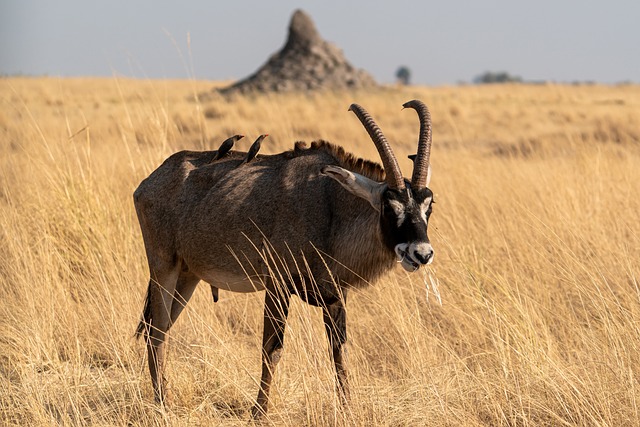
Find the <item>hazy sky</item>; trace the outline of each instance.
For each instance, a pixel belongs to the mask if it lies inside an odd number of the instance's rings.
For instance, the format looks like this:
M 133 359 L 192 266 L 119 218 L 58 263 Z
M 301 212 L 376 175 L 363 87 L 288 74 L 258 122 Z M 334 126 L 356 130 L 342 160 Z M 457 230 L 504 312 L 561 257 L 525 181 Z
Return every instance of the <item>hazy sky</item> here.
M 341 48 L 354 66 L 368 70 L 380 82 L 392 82 L 399 65 L 407 65 L 412 73 L 412 81 L 417 84 L 435 85 L 468 81 L 484 71 L 505 71 L 528 80 L 580 81 L 589 80 L 607 83 L 625 81 L 640 82 L 640 1 L 566 1 L 560 0 L 514 1 L 491 0 L 461 1 L 378 1 L 374 0 L 340 1 L 191 1 L 112 0 L 108 1 L 74 0 L 0 0 L 0 74 L 17 74 L 64 76 L 109 76 L 115 73 L 138 78 L 162 78 L 237 79 L 252 73 L 285 43 L 290 16 L 296 8 L 302 8 L 312 16 L 321 35 Z

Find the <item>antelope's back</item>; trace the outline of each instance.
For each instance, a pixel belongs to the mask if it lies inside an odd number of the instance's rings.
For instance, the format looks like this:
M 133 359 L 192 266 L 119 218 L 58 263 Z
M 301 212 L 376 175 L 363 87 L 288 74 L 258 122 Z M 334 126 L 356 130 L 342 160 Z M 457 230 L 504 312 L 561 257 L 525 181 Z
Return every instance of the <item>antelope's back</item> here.
M 274 258 L 279 257 L 288 269 L 295 268 L 293 264 L 300 263 L 299 267 L 304 268 L 304 262 L 313 264 L 319 261 L 316 256 L 316 249 L 327 252 L 331 235 L 331 212 L 334 208 L 331 198 L 331 191 L 336 189 L 330 179 L 321 175 L 320 170 L 324 165 L 337 163 L 335 159 L 327 153 L 318 150 L 296 155 L 291 152 L 270 156 L 260 156 L 250 163 L 242 163 L 242 156 L 237 153 L 216 162 L 191 169 L 183 181 L 176 211 L 177 232 L 176 237 L 178 254 L 186 263 L 190 269 L 196 272 L 213 268 L 240 274 L 243 268 L 255 268 L 264 263 L 265 254 L 269 251 Z

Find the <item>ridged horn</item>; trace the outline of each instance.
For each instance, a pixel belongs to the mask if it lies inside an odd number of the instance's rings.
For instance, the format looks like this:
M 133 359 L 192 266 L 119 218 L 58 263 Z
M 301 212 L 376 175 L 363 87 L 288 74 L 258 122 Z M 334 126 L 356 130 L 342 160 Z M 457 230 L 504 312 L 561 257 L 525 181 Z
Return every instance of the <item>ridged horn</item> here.
M 397 161 L 389 144 L 381 130 L 370 115 L 360 105 L 353 103 L 348 110 L 354 112 L 365 128 L 375 145 L 378 151 L 386 173 L 386 182 L 390 189 L 405 190 L 405 185 L 404 180 Z
M 422 189 L 427 186 L 428 174 L 430 159 L 430 154 L 432 139 L 432 130 L 430 113 L 427 106 L 421 100 L 414 100 L 404 103 L 403 108 L 411 108 L 417 111 L 420 123 L 420 131 L 417 152 L 414 162 L 414 167 L 411 182 L 412 187 L 418 189 Z

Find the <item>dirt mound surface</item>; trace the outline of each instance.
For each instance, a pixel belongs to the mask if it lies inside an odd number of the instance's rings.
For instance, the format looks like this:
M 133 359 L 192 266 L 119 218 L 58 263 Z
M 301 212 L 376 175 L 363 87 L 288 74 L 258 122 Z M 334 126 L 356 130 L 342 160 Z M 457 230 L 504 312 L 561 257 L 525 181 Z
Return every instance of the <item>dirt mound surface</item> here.
M 298 9 L 293 15 L 289 27 L 289 34 L 285 46 L 279 51 L 273 54 L 265 64 L 252 75 L 218 91 L 224 94 L 260 92 L 285 92 L 294 91 L 352 89 L 372 88 L 378 86 L 373 77 L 363 70 L 356 69 L 347 61 L 341 49 L 322 39 L 309 15 Z

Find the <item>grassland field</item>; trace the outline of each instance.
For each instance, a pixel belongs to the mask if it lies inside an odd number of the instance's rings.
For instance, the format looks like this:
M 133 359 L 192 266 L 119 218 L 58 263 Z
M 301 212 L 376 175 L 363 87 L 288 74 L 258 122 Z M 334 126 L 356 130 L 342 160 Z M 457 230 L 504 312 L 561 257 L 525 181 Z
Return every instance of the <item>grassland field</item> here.
M 338 400 L 320 311 L 297 300 L 292 304 L 283 357 L 277 369 L 267 426 L 640 426 L 640 86 L 500 85 L 441 87 L 394 87 L 363 93 L 267 95 L 225 99 L 210 91 L 223 82 L 185 81 L 113 79 L 1 78 L 0 87 L 0 425 L 105 426 L 150 426 L 245 425 L 258 388 L 263 295 L 223 293 L 214 305 L 207 285 L 201 285 L 170 334 L 168 377 L 176 400 L 166 411 L 154 405 L 143 342 L 134 340 L 148 279 L 146 259 L 131 197 L 139 182 L 175 151 L 212 149 L 235 132 L 247 135 L 237 147 L 245 150 L 260 133 L 269 133 L 261 152 L 273 153 L 292 148 L 296 140 L 327 139 L 362 157 L 379 161 L 375 148 L 348 106 L 356 101 L 377 119 L 394 149 L 406 176 L 419 131 L 415 112 L 400 111 L 404 102 L 418 97 L 429 105 L 433 117 L 432 182 L 436 200 L 429 233 L 437 255 L 429 273 L 438 285 L 441 305 L 421 274 L 408 275 L 400 267 L 373 286 L 352 294 L 348 303 L 349 352 L 352 398 L 347 408 Z

